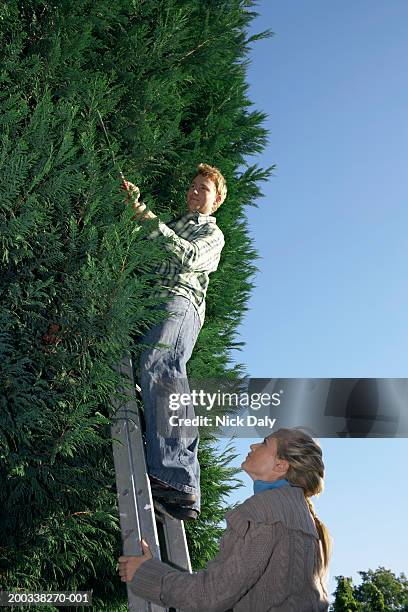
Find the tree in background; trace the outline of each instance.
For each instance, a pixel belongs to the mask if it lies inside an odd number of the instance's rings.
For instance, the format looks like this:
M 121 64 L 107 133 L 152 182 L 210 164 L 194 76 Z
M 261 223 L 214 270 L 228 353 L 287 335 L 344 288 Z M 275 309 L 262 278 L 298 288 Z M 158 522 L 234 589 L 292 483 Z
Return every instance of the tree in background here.
M 333 612 L 357 612 L 361 610 L 360 604 L 355 600 L 353 590 L 352 579 L 342 576 L 336 576 L 337 586 L 335 594 L 335 601 L 331 608 Z
M 364 612 L 377 612 L 408 611 L 408 580 L 403 572 L 398 577 L 391 571 L 380 566 L 377 570 L 359 571 L 362 581 L 359 586 L 353 586 L 352 579 L 341 576 L 336 577 L 337 583 L 337 587 L 335 593 L 335 600 L 332 608 L 333 612 L 350 612 L 354 610 Z
M 383 567 L 380 567 L 375 570 L 361 571 L 359 573 L 362 579 L 362 584 L 355 589 L 356 599 L 364 604 L 362 610 L 384 610 L 388 612 L 390 610 L 408 610 L 408 582 L 404 572 L 397 576 L 391 571 Z
M 93 589 L 97 609 L 119 610 L 125 592 L 114 572 L 120 541 L 109 428 L 113 400 L 118 397 L 118 378 L 113 366 L 141 335 L 154 320 L 149 290 L 156 264 L 165 256 L 160 244 L 146 243 L 147 223 L 140 229 L 124 205 L 117 174 L 98 122 L 98 110 L 107 124 L 114 152 L 127 178 L 142 187 L 142 198 L 164 220 L 184 212 L 186 187 L 199 161 L 217 165 L 226 177 L 230 195 L 216 216 L 226 238 L 222 261 L 208 292 L 207 320 L 188 368 L 196 379 L 241 375 L 242 367 L 230 365 L 230 350 L 236 347 L 236 329 L 245 310 L 256 256 L 247 231 L 244 208 L 260 195 L 259 182 L 267 179 L 272 170 L 248 165 L 246 158 L 261 151 L 265 145 L 264 114 L 251 109 L 244 76 L 250 43 L 268 33 L 249 39 L 245 30 L 255 14 L 251 0 L 115 0 L 66 0 L 56 3 L 45 0 L 8 1 L 0 6 L 0 35 L 2 63 L 0 97 L 1 146 L 0 217 L 1 264 L 0 285 L 0 581 L 3 589 L 52 590 Z M 227 466 L 232 452 L 217 457 L 210 437 L 201 444 L 203 504 L 202 519 L 188 528 L 194 567 L 205 564 L 217 547 L 224 497 L 233 486 L 234 471 Z

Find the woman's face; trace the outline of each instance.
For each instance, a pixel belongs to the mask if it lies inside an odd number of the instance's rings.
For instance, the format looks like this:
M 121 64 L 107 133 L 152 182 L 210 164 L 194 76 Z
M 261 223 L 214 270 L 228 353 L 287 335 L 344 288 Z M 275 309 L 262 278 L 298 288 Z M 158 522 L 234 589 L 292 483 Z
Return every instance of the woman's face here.
M 271 436 L 267 436 L 262 442 L 250 445 L 250 451 L 241 466 L 242 469 L 248 473 L 253 480 L 262 480 L 272 482 L 284 478 L 289 466 L 287 461 L 277 457 L 277 439 Z

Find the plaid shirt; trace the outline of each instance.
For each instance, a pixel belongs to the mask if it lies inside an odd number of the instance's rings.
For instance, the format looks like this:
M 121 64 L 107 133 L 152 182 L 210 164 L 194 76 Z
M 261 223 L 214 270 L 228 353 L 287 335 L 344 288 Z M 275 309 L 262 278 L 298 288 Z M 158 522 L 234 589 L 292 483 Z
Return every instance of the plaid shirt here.
M 164 243 L 167 250 L 171 252 L 172 256 L 157 267 L 158 285 L 153 294 L 158 297 L 166 297 L 172 294 L 181 295 L 191 300 L 197 309 L 202 325 L 205 317 L 205 297 L 209 282 L 209 274 L 217 269 L 222 249 L 224 245 L 224 237 L 222 232 L 217 226 L 215 217 L 201 214 L 197 212 L 191 212 L 174 221 L 170 221 L 167 225 L 159 220 L 158 229 L 149 235 L 149 239 L 156 238 L 161 235 L 169 239 Z

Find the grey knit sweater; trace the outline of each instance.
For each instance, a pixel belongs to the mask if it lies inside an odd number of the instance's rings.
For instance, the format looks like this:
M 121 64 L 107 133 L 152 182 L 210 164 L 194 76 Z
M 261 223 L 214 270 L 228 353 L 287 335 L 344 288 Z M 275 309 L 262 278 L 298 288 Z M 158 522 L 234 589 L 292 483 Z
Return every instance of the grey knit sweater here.
M 138 596 L 162 606 L 174 606 L 186 612 L 224 612 L 231 609 L 235 612 L 325 612 L 329 609 L 324 587 L 324 578 L 318 570 L 318 560 L 321 553 L 315 524 L 304 498 L 302 488 L 289 486 L 264 491 L 253 496 L 226 515 L 227 527 L 220 544 L 220 550 L 215 559 L 208 563 L 207 568 L 192 574 L 176 570 L 156 559 L 145 561 L 133 577 L 130 587 Z

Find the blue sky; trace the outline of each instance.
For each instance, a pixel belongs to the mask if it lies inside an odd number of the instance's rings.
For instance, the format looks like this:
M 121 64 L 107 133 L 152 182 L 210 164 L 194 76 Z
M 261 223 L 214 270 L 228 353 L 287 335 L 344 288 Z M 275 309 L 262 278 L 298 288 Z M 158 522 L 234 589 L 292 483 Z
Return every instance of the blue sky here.
M 249 95 L 256 109 L 268 113 L 269 144 L 263 155 L 250 159 L 263 166 L 278 164 L 274 176 L 264 187 L 265 197 L 259 201 L 259 209 L 248 208 L 250 231 L 261 259 L 247 314 L 239 331 L 246 348 L 236 356 L 252 377 L 407 377 L 408 295 L 406 279 L 408 210 L 407 206 L 408 174 L 405 167 L 408 156 L 408 42 L 406 31 L 408 4 L 405 0 L 362 0 L 348 3 L 298 0 L 264 1 L 257 3 L 258 16 L 251 28 L 251 33 L 271 28 L 276 36 L 253 45 L 248 73 Z M 384 565 L 396 572 L 408 571 L 406 517 L 408 505 L 406 478 L 408 440 L 352 440 L 322 439 L 327 475 L 325 492 L 316 502 L 317 509 L 333 535 L 335 545 L 330 574 L 358 577 L 355 572 Z M 251 494 L 250 481 L 245 477 L 246 486 L 232 499 L 239 502 Z M 244 457 L 250 440 L 238 440 L 238 449 Z
M 259 202 L 259 209 L 248 209 L 251 231 L 261 258 L 248 316 L 241 331 L 246 344 L 244 359 L 258 375 L 293 376 L 407 376 L 406 363 L 408 294 L 405 271 L 408 252 L 407 229 L 408 157 L 408 41 L 405 31 L 408 14 L 408 4 L 404 1 L 387 2 L 372 0 L 345 3 L 320 1 L 282 1 L 259 2 L 259 17 L 252 26 L 253 32 L 271 28 L 275 33 L 274 38 L 254 43 L 248 75 L 250 96 L 255 106 L 268 114 L 269 145 L 264 154 L 255 160 L 262 165 L 278 164 L 275 175 L 264 187 L 265 199 Z M 261 325 L 264 341 L 260 342 Z

